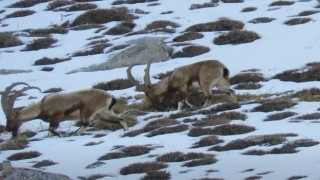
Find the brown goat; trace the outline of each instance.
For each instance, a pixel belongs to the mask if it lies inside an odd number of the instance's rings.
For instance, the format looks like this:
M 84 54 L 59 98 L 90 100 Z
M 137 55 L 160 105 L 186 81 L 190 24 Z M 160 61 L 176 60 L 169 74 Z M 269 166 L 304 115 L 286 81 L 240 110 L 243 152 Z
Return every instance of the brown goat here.
M 127 123 L 113 112 L 112 108 L 116 102 L 116 99 L 106 92 L 102 90 L 94 89 L 89 89 L 63 93 L 56 93 L 48 95 L 42 98 L 42 100 L 36 103 L 33 103 L 25 107 L 18 109 L 14 109 L 14 103 L 18 97 L 22 95 L 26 91 L 32 89 L 37 89 L 41 91 L 38 87 L 31 86 L 23 82 L 17 82 L 8 86 L 2 94 L 1 100 L 3 111 L 5 114 L 7 121 L 5 130 L 12 132 L 13 137 L 17 135 L 19 127 L 25 122 L 36 119 L 41 119 L 46 122 L 49 122 L 49 138 L 53 135 L 59 135 L 56 131 L 61 121 L 68 120 L 81 120 L 81 126 L 75 133 L 78 135 L 82 133 L 89 124 L 89 122 L 98 119 L 109 122 L 122 124 L 124 131 L 128 130 Z M 25 87 L 18 91 L 11 90 L 18 85 L 25 85 Z
M 151 62 L 148 64 L 145 70 L 144 81 L 144 87 L 137 80 L 133 78 L 131 71 L 133 66 L 128 67 L 127 72 L 128 79 L 134 84 L 144 90 L 146 96 L 151 102 L 156 104 L 163 102 L 164 98 L 173 93 L 177 94 L 179 98 L 178 106 L 178 110 L 181 110 L 184 104 L 184 103 L 191 107 L 193 106 L 188 100 L 188 96 L 192 90 L 200 88 L 203 92 L 206 98 L 206 100 L 203 107 L 206 107 L 212 104 L 212 91 L 211 91 L 214 86 L 219 90 L 226 93 L 231 97 L 232 101 L 237 102 L 236 96 L 233 90 L 230 89 L 229 74 L 229 70 L 220 61 L 214 60 L 206 60 L 174 69 L 170 74 L 155 85 L 151 85 L 150 74 L 149 76 Z

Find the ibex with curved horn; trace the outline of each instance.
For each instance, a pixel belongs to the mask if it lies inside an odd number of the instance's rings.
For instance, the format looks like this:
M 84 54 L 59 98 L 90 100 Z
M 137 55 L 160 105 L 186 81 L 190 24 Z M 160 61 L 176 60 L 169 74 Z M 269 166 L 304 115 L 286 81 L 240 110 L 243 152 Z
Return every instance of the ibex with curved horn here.
M 148 63 L 145 70 L 144 81 L 144 86 L 139 83 L 132 75 L 131 70 L 133 66 L 129 66 L 127 70 L 127 75 L 129 80 L 136 86 L 143 90 L 147 98 L 153 103 L 161 103 L 168 94 L 175 93 L 180 97 L 178 104 L 178 110 L 181 110 L 184 104 L 184 103 L 191 107 L 194 106 L 188 101 L 188 97 L 191 91 L 196 88 L 196 89 L 200 88 L 203 92 L 206 98 L 203 108 L 209 106 L 212 102 L 212 88 L 216 86 L 219 90 L 228 94 L 233 102 L 237 102 L 236 96 L 233 90 L 230 89 L 229 74 L 229 70 L 220 61 L 214 60 L 206 60 L 174 69 L 170 74 L 155 85 L 151 85 L 150 75 L 149 75 L 151 63 Z
M 122 124 L 124 131 L 128 130 L 127 123 L 113 112 L 112 107 L 116 102 L 115 98 L 103 90 L 93 89 L 89 89 L 63 93 L 55 93 L 43 97 L 41 101 L 29 105 L 20 109 L 14 109 L 14 104 L 17 98 L 22 95 L 25 91 L 33 89 L 41 90 L 37 87 L 35 87 L 23 82 L 18 82 L 6 87 L 2 95 L 1 100 L 3 111 L 5 114 L 7 121 L 5 130 L 12 132 L 13 137 L 17 135 L 19 127 L 25 122 L 36 119 L 41 119 L 46 122 L 49 122 L 49 138 L 53 135 L 59 135 L 56 131 L 61 121 L 68 120 L 81 120 L 81 127 L 76 132 L 77 135 L 81 134 L 89 124 L 89 122 L 98 119 L 108 122 Z M 17 91 L 13 91 L 13 88 L 19 85 L 25 85 L 22 89 Z

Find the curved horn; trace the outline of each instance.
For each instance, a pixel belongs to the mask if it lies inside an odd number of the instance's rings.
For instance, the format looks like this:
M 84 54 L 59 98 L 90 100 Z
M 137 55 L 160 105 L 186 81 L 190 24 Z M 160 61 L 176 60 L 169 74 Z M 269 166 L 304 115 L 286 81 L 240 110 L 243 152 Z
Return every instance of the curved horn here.
M 38 89 L 41 93 L 41 89 L 37 87 L 33 86 L 31 86 L 28 84 L 24 82 L 15 82 L 17 83 L 12 83 L 10 86 L 6 87 L 4 92 L 2 93 L 1 100 L 2 107 L 4 114 L 5 112 L 6 117 L 10 116 L 9 115 L 13 110 L 14 103 L 17 98 L 23 94 L 23 92 L 24 92 L 31 89 Z M 12 89 L 19 85 L 23 85 L 27 86 L 18 91 L 12 91 Z M 12 93 L 14 94 L 11 94 Z
M 151 82 L 150 75 L 150 66 L 152 62 L 149 62 L 147 65 L 146 69 L 143 71 L 145 71 L 144 80 L 145 86 L 148 88 L 150 88 L 152 84 Z
M 127 71 L 127 76 L 128 80 L 132 83 L 132 85 L 136 86 L 137 88 L 141 86 L 140 82 L 134 78 L 131 72 L 131 70 L 134 65 L 131 65 L 127 68 L 126 73 Z

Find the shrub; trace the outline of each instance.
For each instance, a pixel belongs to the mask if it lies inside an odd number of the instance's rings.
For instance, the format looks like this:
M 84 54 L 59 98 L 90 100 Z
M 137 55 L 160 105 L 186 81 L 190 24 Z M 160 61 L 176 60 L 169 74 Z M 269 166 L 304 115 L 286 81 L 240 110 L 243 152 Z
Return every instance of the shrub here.
M 37 4 L 43 3 L 51 1 L 52 0 L 23 0 L 16 2 L 12 4 L 9 6 L 7 7 L 12 8 L 22 8 L 31 7 Z
M 1 38 L 0 44 L 0 48 L 4 48 L 9 47 L 18 46 L 23 44 L 17 37 L 10 33 L 6 32 L 0 32 L 0 40 Z
M 260 23 L 268 23 L 274 20 L 275 20 L 275 18 L 263 17 L 260 17 L 256 18 L 252 20 L 249 21 L 249 23 L 257 24 Z
M 258 39 L 260 39 L 260 37 L 257 33 L 250 31 L 242 30 L 244 31 L 238 30 L 234 30 L 227 33 L 224 33 L 220 35 L 214 39 L 214 44 L 219 45 L 233 44 L 234 45 L 253 42 Z
M 133 15 L 129 14 L 129 12 L 127 8 L 122 7 L 122 8 L 102 9 L 93 10 L 87 11 L 81 15 L 76 18 L 71 24 L 70 26 L 72 27 L 87 24 L 102 24 L 114 21 L 130 21 L 134 19 L 135 18 Z
M 200 55 L 206 53 L 210 51 L 210 48 L 203 46 L 189 46 L 182 48 L 182 51 L 179 51 L 173 54 L 172 57 L 173 58 L 188 57 L 192 57 Z
M 225 31 L 238 30 L 243 28 L 245 24 L 240 21 L 233 20 L 227 19 L 223 18 L 225 19 L 221 19 L 215 22 L 204 23 L 193 25 L 187 28 L 186 31 L 202 32 L 221 31 Z
M 120 173 L 122 175 L 134 174 L 141 173 L 145 173 L 150 171 L 154 171 L 166 168 L 168 167 L 168 165 L 164 163 L 158 162 L 147 162 L 143 163 L 134 163 L 125 167 L 121 168 Z
M 35 61 L 33 65 L 37 66 L 40 65 L 50 65 L 59 63 L 71 60 L 71 58 L 52 58 L 44 57 L 40 59 Z
M 276 1 L 271 3 L 269 6 L 283 6 L 292 5 L 296 2 L 292 1 L 283 1 L 279 0 L 281 1 Z
M 180 35 L 174 38 L 173 41 L 176 42 L 180 42 L 189 41 L 197 39 L 200 39 L 204 37 L 204 35 L 200 33 L 196 32 L 187 32 L 182 35 Z
M 50 48 L 51 46 L 52 45 L 57 42 L 57 40 L 50 37 L 46 38 L 43 38 L 37 39 L 32 42 L 28 44 L 27 45 L 24 50 L 27 51 L 32 51 L 37 50 Z
M 12 13 L 5 16 L 5 18 L 10 18 L 23 17 L 31 15 L 35 13 L 35 11 L 31 10 L 19 10 L 21 11 L 17 11 Z
M 30 151 L 28 152 L 24 152 L 16 153 L 8 157 L 7 159 L 11 161 L 15 161 L 27 159 L 35 158 L 40 156 L 42 154 L 36 151 Z

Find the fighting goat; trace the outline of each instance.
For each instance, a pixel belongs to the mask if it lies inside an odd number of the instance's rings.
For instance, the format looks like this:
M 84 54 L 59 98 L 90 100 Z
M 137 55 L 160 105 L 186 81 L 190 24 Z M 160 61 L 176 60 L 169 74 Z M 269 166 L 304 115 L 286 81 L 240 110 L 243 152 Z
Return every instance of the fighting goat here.
M 195 89 L 201 89 L 205 96 L 206 100 L 203 106 L 204 107 L 211 105 L 213 100 L 212 93 L 212 88 L 216 86 L 218 90 L 228 94 L 233 102 L 237 102 L 236 96 L 233 90 L 230 89 L 229 74 L 229 70 L 220 61 L 214 60 L 205 60 L 207 61 L 202 61 L 192 64 L 176 68 L 166 77 L 156 84 L 152 85 L 150 78 L 150 67 L 151 63 L 148 63 L 146 68 L 144 78 L 144 85 L 141 85 L 139 81 L 134 78 L 131 72 L 133 66 L 129 66 L 127 70 L 127 76 L 130 81 L 137 87 L 143 90 L 146 96 L 151 102 L 155 104 L 160 103 L 170 94 L 174 93 L 178 95 L 179 99 L 178 106 L 178 110 L 181 110 L 184 104 L 186 104 L 191 107 L 194 106 L 188 101 L 188 97 L 191 91 Z
M 39 102 L 33 103 L 25 107 L 14 109 L 14 104 L 17 98 L 23 94 L 26 90 L 36 89 L 40 91 L 40 88 L 32 86 L 24 82 L 16 82 L 5 88 L 1 97 L 2 108 L 7 120 L 5 130 L 12 132 L 13 137 L 17 135 L 19 127 L 25 122 L 36 119 L 40 119 L 46 122 L 49 122 L 49 138 L 53 135 L 60 136 L 56 131 L 61 121 L 68 120 L 81 120 L 81 126 L 75 133 L 79 136 L 86 128 L 90 122 L 98 119 L 106 122 L 117 123 L 121 125 L 125 131 L 128 130 L 127 122 L 113 112 L 112 107 L 116 104 L 116 99 L 106 92 L 102 90 L 94 89 L 88 89 L 71 92 L 55 93 L 45 96 Z M 16 91 L 12 90 L 19 85 L 24 85 L 23 89 Z

